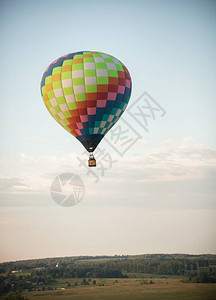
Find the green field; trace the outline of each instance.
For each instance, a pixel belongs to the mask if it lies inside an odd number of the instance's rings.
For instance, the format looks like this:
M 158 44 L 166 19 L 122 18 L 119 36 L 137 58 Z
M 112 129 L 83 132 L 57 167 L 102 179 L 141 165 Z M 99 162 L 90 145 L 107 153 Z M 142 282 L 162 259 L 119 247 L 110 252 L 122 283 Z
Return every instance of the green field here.
M 111 279 L 96 279 L 97 283 L 95 286 L 91 284 L 86 286 L 81 285 L 81 279 L 68 279 L 60 280 L 51 287 L 66 288 L 63 290 L 59 290 L 39 291 L 24 293 L 25 297 L 31 300 L 33 299 L 44 300 L 59 299 L 64 300 L 68 299 L 83 300 L 109 300 L 107 299 L 116 300 L 166 300 L 216 300 L 216 283 L 182 283 L 178 278 L 153 278 L 154 284 L 149 284 L 151 278 L 145 278 L 148 282 L 148 284 L 143 284 L 143 279 L 139 278 L 117 279 Z M 68 281 L 71 285 L 68 289 L 66 281 Z M 75 282 L 77 282 L 78 286 L 74 286 Z M 104 287 L 99 285 L 104 284 Z

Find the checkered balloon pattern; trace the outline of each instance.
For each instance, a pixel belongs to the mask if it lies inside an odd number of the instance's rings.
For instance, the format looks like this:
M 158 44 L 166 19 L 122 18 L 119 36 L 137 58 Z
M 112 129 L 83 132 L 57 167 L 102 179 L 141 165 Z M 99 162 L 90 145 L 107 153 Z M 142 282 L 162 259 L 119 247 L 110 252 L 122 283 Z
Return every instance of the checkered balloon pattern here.
M 117 59 L 112 56 L 100 52 L 90 51 L 82 51 L 63 56 L 52 62 L 44 72 L 41 83 L 41 91 L 44 102 L 48 110 L 55 120 L 71 134 L 77 138 L 89 152 L 93 151 L 105 135 L 119 119 L 126 108 L 130 98 L 132 85 L 130 75 L 126 67 Z

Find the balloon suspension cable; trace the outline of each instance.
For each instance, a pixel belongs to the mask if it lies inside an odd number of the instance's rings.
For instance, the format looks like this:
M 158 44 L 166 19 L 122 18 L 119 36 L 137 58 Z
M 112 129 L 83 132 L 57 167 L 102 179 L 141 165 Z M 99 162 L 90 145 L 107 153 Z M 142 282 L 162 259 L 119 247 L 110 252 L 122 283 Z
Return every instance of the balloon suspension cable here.
M 91 152 L 89 156 L 88 165 L 90 167 L 96 167 L 96 160 L 93 154 L 93 152 Z

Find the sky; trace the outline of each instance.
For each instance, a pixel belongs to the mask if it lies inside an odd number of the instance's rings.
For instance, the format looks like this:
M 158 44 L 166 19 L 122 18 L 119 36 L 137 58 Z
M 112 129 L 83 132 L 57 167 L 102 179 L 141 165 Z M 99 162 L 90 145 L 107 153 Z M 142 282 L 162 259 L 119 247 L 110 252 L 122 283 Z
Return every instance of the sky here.
M 210 253 L 216 254 L 216 136 L 215 132 L 216 90 L 216 2 L 212 0 L 114 1 L 95 1 L 51 0 L 25 1 L 1 0 L 0 5 L 0 48 L 1 62 L 0 99 L 1 103 L 0 118 L 0 177 L 1 181 L 0 202 L 0 261 L 60 256 L 87 255 L 102 255 L 156 253 L 189 253 L 193 254 Z M 131 75 L 133 87 L 131 98 L 126 112 L 100 144 L 95 154 L 99 166 L 94 170 L 86 168 L 87 154 L 81 144 L 53 120 L 43 103 L 40 92 L 40 82 L 44 71 L 51 62 L 60 56 L 81 50 L 94 50 L 113 55 L 126 65 Z M 85 187 L 84 197 L 76 206 L 63 207 L 55 203 L 51 197 L 50 188 L 54 179 L 63 173 L 71 173 L 80 177 Z

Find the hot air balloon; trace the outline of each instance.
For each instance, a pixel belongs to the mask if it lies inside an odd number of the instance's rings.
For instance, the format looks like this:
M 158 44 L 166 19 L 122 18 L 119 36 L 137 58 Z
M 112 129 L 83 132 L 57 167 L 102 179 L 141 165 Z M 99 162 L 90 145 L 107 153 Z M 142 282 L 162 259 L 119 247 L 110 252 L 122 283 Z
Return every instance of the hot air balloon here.
M 113 56 L 101 52 L 91 51 L 81 51 L 62 56 L 51 63 L 45 71 L 42 77 L 41 84 L 41 91 L 43 100 L 48 110 L 52 116 L 61 126 L 82 143 L 85 148 L 90 154 L 88 165 L 91 167 L 96 165 L 96 161 L 93 155 L 93 152 L 105 135 L 119 119 L 126 108 L 130 98 L 132 85 L 130 75 L 124 64 Z

